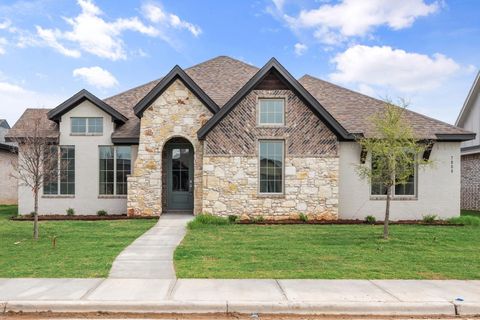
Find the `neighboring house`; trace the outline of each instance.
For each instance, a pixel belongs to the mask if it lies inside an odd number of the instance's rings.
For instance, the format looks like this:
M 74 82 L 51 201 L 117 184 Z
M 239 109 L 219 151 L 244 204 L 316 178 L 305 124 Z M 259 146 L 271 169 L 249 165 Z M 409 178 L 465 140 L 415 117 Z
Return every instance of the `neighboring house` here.
M 370 214 L 382 219 L 385 206 L 385 192 L 380 186 L 373 186 L 358 177 L 354 167 L 364 159 L 361 148 L 354 140 L 354 134 L 372 135 L 369 116 L 384 109 L 383 102 L 307 75 L 297 80 L 273 58 L 261 69 L 228 57 L 220 56 L 184 70 L 176 65 L 165 77 L 102 100 L 83 90 L 52 110 L 28 109 L 15 125 L 10 135 L 17 138 L 27 134 L 33 116 L 40 114 L 44 118 L 43 131 L 59 145 L 59 177 L 45 183 L 39 205 L 40 214 L 62 214 L 70 206 L 79 214 L 93 214 L 102 209 L 112 214 L 155 215 L 171 211 L 207 212 L 217 215 L 262 215 L 269 219 L 288 218 L 302 213 L 318 219 L 361 219 Z M 397 187 L 392 205 L 392 219 L 417 219 L 426 214 L 435 214 L 442 218 L 458 215 L 460 210 L 460 142 L 474 138 L 472 132 L 408 111 L 407 116 L 419 139 L 433 143 L 432 149 L 425 155 L 435 162 L 435 166 L 417 171 L 408 185 Z M 20 213 L 27 214 L 34 208 L 31 190 L 19 187 Z
M 480 210 L 480 72 L 479 72 L 470 90 L 456 122 L 457 126 L 476 133 L 476 138 L 472 140 L 463 142 L 461 146 L 461 209 Z
M 10 127 L 7 121 L 3 119 L 0 119 L 0 204 L 16 204 L 17 202 L 18 191 L 17 180 L 14 176 L 14 163 L 17 158 L 17 149 L 14 144 L 5 142 L 5 136 L 9 130 Z

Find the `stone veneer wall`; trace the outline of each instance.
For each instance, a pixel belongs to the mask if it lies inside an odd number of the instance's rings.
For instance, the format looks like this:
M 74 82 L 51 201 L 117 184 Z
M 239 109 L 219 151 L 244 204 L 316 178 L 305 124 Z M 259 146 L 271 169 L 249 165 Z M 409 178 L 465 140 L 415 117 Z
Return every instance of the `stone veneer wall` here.
M 461 209 L 480 210 L 480 153 L 475 154 L 465 155 L 461 155 Z
M 253 90 L 206 136 L 205 146 L 203 184 L 203 211 L 224 216 L 232 214 L 242 216 L 263 216 L 267 219 L 280 219 L 297 218 L 300 213 L 305 214 L 314 219 L 336 219 L 338 215 L 338 179 L 339 163 L 337 138 L 319 118 L 290 90 Z M 258 143 L 260 139 L 280 139 L 285 141 L 284 188 L 284 195 L 262 195 L 258 193 L 258 178 L 259 174 Z M 257 107 L 258 99 L 264 97 L 282 97 L 286 98 L 285 127 L 261 127 L 257 125 Z
M 128 179 L 128 215 L 148 215 L 161 214 L 165 208 L 162 202 L 162 153 L 164 145 L 171 139 L 175 137 L 184 137 L 192 143 L 194 150 L 194 213 L 202 212 L 202 179 L 203 143 L 197 139 L 197 131 L 213 114 L 186 88 L 182 81 L 177 79 L 152 104 L 144 113 L 141 120 L 140 137 L 137 159 L 134 164 L 133 173 Z

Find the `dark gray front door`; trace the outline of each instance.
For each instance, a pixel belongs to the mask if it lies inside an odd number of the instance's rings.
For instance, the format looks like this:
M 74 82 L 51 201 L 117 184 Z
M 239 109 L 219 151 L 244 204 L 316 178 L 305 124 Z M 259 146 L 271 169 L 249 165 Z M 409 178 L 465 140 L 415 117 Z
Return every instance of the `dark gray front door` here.
M 172 143 L 172 144 L 167 145 L 167 210 L 193 210 L 193 147 L 189 144 Z

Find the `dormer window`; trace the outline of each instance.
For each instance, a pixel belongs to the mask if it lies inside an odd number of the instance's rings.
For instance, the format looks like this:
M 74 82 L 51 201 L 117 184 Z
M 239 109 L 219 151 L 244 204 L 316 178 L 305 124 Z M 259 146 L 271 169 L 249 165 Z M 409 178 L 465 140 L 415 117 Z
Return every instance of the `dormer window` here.
M 259 111 L 258 113 L 259 117 L 258 121 L 259 125 L 267 125 L 280 126 L 284 125 L 285 103 L 285 99 L 271 98 L 261 98 L 258 105 Z
M 71 117 L 71 135 L 103 135 L 103 117 Z

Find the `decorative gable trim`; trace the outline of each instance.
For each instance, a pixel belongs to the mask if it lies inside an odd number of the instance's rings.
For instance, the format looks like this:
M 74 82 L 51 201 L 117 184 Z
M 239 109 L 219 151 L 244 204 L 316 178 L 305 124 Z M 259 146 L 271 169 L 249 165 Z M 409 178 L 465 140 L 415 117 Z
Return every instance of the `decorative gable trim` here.
M 47 113 L 48 119 L 57 122 L 61 121 L 61 116 L 77 106 L 81 103 L 87 100 L 111 116 L 113 121 L 121 124 L 125 123 L 128 119 L 119 112 L 109 105 L 88 91 L 83 89 L 71 97 L 55 108 L 51 110 Z
M 264 80 L 265 77 L 270 74 L 271 71 L 275 71 L 278 76 L 285 81 L 286 85 L 300 97 L 312 110 L 329 128 L 340 140 L 354 140 L 354 136 L 348 133 L 312 95 L 274 58 L 271 58 L 264 67 L 261 68 L 215 115 L 199 130 L 197 134 L 199 139 L 204 139 L 208 133 L 253 89 Z
M 216 114 L 220 109 L 214 101 L 191 79 L 186 73 L 183 69 L 176 65 L 166 76 L 162 78 L 160 82 L 143 98 L 134 106 L 134 112 L 137 117 L 141 118 L 144 112 L 151 104 L 154 101 L 171 85 L 175 80 L 180 79 L 184 84 L 213 114 Z

